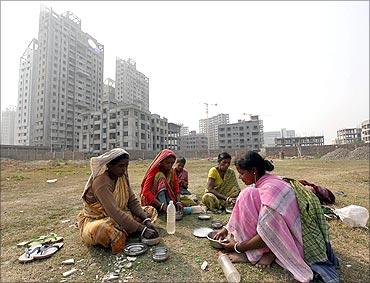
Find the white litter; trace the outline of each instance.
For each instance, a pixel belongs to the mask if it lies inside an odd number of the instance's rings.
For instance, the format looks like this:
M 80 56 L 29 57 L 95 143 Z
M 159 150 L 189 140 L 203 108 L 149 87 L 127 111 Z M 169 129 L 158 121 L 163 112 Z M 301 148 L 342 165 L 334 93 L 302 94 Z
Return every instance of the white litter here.
M 70 219 L 65 219 L 67 220 L 61 220 L 61 223 L 64 223 L 62 224 L 67 223 L 71 221 Z
M 127 260 L 132 262 L 136 261 L 137 258 L 136 257 L 132 257 L 128 256 L 127 259 Z
M 68 265 L 76 263 L 75 262 L 73 258 L 65 260 L 61 263 L 67 265 Z
M 78 271 L 78 270 L 74 268 L 70 270 L 63 273 L 63 277 L 67 277 L 73 274 Z
M 46 181 L 48 183 L 53 183 L 57 182 L 57 179 L 51 179 Z
M 208 264 L 208 262 L 206 261 L 204 261 L 201 266 L 201 269 L 204 270 L 207 268 Z

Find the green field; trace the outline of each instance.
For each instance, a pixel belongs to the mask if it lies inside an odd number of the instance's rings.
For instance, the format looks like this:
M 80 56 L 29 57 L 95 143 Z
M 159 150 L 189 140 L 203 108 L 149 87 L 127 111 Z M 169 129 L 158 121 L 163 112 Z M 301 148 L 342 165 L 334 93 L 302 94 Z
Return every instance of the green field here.
M 75 218 L 82 206 L 80 196 L 90 173 L 88 162 L 42 162 L 2 161 L 1 166 L 1 282 L 61 282 L 62 273 L 72 268 L 77 268 L 78 272 L 67 278 L 67 282 L 100 282 L 106 273 L 115 270 L 114 265 L 118 258 L 112 255 L 108 249 L 87 247 L 80 241 L 78 229 L 74 227 Z M 150 250 L 145 254 L 138 257 L 131 268 L 120 272 L 121 282 L 141 282 L 145 281 L 160 282 L 218 282 L 226 280 L 217 261 L 216 252 L 205 239 L 198 239 L 192 235 L 192 230 L 197 227 L 208 226 L 210 221 L 198 220 L 196 215 L 188 215 L 178 222 L 175 235 L 167 235 L 165 231 L 165 220 L 162 216 L 157 223 L 162 237 L 162 244 L 170 249 L 170 257 L 168 261 L 161 263 L 152 262 Z M 337 196 L 335 207 L 339 208 L 352 204 L 363 206 L 369 209 L 369 161 L 282 160 L 276 160 L 274 174 L 303 179 L 329 188 L 332 192 L 343 191 L 347 196 Z M 338 220 L 331 220 L 329 224 L 333 247 L 341 261 L 341 279 L 345 282 L 369 282 L 369 231 L 362 228 L 350 228 Z M 64 247 L 49 259 L 39 260 L 24 264 L 18 263 L 18 258 L 24 251 L 15 244 L 35 236 L 48 234 L 53 231 L 64 238 Z M 244 282 L 285 282 L 294 281 L 290 275 L 275 264 L 271 268 L 262 271 L 249 264 L 235 264 Z M 217 163 L 205 160 L 189 160 L 186 166 L 189 172 L 190 190 L 200 198 L 204 191 L 208 170 Z M 132 187 L 136 193 L 150 161 L 131 161 L 129 168 L 129 174 Z M 76 261 L 73 266 L 62 265 L 62 261 L 73 257 Z M 212 219 L 227 221 L 228 215 L 212 215 Z M 204 260 L 210 264 L 204 272 L 200 267 Z M 59 179 L 55 184 L 47 184 L 46 179 Z M 61 223 L 69 218 L 70 222 Z

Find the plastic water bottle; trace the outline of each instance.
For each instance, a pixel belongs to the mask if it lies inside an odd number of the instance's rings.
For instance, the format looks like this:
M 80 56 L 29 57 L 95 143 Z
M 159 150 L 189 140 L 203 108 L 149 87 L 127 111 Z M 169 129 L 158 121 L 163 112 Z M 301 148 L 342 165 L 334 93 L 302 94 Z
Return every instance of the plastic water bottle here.
M 172 199 L 169 203 L 169 204 L 167 207 L 167 225 L 166 229 L 168 234 L 174 234 L 175 232 L 176 211 L 175 204 L 174 206 Z
M 218 257 L 218 261 L 221 266 L 224 273 L 228 282 L 235 282 L 239 283 L 241 279 L 239 273 L 234 266 L 227 255 L 226 254 L 222 254 Z

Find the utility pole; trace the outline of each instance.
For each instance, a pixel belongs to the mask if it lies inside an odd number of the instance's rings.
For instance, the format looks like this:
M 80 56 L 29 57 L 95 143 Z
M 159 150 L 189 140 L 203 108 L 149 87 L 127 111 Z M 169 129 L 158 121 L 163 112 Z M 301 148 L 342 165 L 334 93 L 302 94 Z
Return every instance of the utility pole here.
M 206 107 L 206 123 L 207 139 L 207 148 L 208 160 L 210 160 L 210 137 L 209 124 L 209 120 L 208 113 L 209 105 L 213 106 L 217 106 L 217 103 L 215 104 L 204 103 Z

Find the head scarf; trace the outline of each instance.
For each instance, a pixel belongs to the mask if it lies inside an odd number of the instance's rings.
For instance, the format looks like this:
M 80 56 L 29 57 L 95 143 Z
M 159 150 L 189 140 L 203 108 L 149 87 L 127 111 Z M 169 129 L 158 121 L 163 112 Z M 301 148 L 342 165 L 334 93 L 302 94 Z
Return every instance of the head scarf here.
M 90 162 L 91 174 L 86 184 L 83 192 L 82 197 L 83 198 L 87 191 L 91 186 L 96 177 L 97 177 L 102 174 L 107 170 L 107 166 L 106 165 L 111 161 L 117 157 L 124 154 L 129 154 L 127 151 L 121 148 L 115 148 L 97 157 L 91 157 Z
M 157 155 L 150 165 L 145 175 L 141 184 L 141 191 L 140 193 L 141 197 L 151 190 L 154 182 L 154 178 L 155 176 L 159 171 L 159 166 L 162 161 L 167 158 L 171 156 L 175 158 L 177 158 L 176 157 L 175 153 L 171 150 L 168 149 L 164 149 Z M 178 181 L 174 182 L 178 187 Z M 175 179 L 177 174 L 173 174 Z

